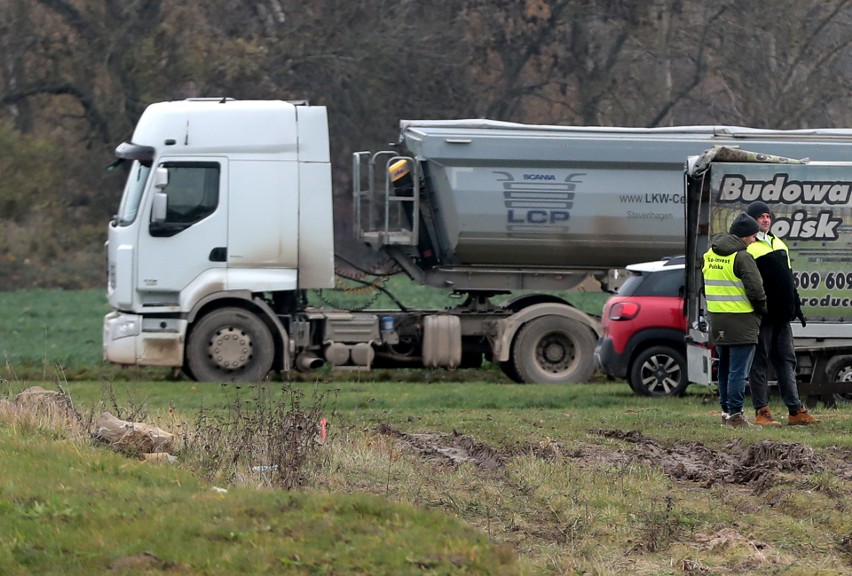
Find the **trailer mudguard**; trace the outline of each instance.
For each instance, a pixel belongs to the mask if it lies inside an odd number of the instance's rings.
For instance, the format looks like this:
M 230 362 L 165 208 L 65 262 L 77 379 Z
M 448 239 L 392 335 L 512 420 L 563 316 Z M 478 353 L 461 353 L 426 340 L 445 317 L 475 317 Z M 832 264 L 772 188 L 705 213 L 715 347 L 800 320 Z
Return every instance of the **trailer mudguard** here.
M 511 345 L 518 330 L 525 324 L 534 319 L 550 315 L 567 318 L 576 322 L 590 330 L 595 336 L 595 340 L 601 336 L 602 330 L 600 323 L 583 312 L 567 304 L 549 303 L 542 303 L 533 305 L 523 309 L 509 317 L 498 322 L 498 333 L 492 343 L 493 357 L 495 361 L 504 362 L 510 360 Z

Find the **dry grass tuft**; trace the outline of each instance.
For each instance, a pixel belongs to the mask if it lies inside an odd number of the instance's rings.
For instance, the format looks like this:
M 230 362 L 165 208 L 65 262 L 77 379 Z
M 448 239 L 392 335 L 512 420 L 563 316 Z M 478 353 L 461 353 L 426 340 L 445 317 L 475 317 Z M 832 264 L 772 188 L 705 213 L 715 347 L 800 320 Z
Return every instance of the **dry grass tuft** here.
M 207 479 L 236 484 L 257 484 L 275 486 L 289 490 L 305 484 L 304 469 L 317 454 L 325 435 L 323 414 L 327 413 L 325 394 L 315 389 L 313 397 L 307 403 L 302 391 L 289 383 L 281 385 L 280 394 L 274 394 L 268 385 L 253 386 L 254 398 L 237 397 L 226 410 L 200 409 L 194 423 L 182 426 L 178 449 L 183 462 L 202 473 Z
M 20 431 L 31 434 L 45 433 L 55 437 L 64 437 L 76 440 L 82 440 L 87 437 L 88 432 L 85 420 L 74 407 L 69 396 L 62 391 L 49 391 L 36 385 L 20 393 L 13 399 L 3 398 L 0 402 L 0 420 Z

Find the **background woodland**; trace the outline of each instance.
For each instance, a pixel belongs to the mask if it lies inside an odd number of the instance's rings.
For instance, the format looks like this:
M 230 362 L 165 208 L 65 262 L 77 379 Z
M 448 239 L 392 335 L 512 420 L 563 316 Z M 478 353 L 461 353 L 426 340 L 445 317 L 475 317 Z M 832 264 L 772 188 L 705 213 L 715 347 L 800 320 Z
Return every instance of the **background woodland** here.
M 852 50 L 852 0 L 649 0 L 645 1 L 601 0 L 239 0 L 0 0 L 0 289 L 101 287 L 107 221 L 117 209 L 125 173 L 106 171 L 116 145 L 130 138 L 135 121 L 150 102 L 205 96 L 226 96 L 239 99 L 305 99 L 328 107 L 340 222 L 347 222 L 350 153 L 356 150 L 380 150 L 396 139 L 399 119 L 484 117 L 517 122 L 599 126 L 654 126 L 704 124 L 728 124 L 777 129 L 852 127 Z M 348 241 L 347 231 L 340 229 L 337 240 Z

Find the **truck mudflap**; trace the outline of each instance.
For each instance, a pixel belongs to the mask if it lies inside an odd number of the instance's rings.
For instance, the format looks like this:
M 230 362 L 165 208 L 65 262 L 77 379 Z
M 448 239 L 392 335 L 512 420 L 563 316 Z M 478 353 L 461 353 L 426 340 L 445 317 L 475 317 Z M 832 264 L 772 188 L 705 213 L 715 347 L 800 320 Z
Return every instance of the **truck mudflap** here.
M 688 342 L 686 348 L 687 354 L 688 382 L 708 386 L 713 382 L 712 359 L 712 352 L 710 348 L 702 345 Z

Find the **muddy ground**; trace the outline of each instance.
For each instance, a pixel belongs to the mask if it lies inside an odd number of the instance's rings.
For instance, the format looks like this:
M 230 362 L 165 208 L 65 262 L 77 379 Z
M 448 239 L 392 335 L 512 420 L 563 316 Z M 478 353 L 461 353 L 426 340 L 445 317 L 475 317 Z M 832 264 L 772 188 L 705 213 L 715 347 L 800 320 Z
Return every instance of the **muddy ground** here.
M 710 448 L 698 441 L 687 441 L 665 446 L 637 431 L 599 429 L 586 431 L 589 435 L 622 441 L 605 446 L 591 442 L 588 447 L 567 449 L 556 442 L 524 446 L 507 451 L 478 442 L 469 436 L 457 433 L 404 433 L 387 424 L 380 424 L 374 432 L 395 439 L 399 445 L 438 467 L 457 466 L 462 463 L 471 463 L 486 472 L 499 474 L 511 458 L 520 454 L 532 454 L 546 460 L 568 459 L 583 467 L 626 467 L 636 464 L 658 467 L 674 481 L 705 487 L 728 485 L 760 495 L 777 486 L 800 487 L 803 476 L 826 471 L 844 482 L 852 482 L 852 449 L 829 449 L 818 454 L 807 445 L 763 440 L 748 445 L 738 439 L 727 442 L 719 449 Z M 718 526 L 710 532 L 693 534 L 688 545 L 696 549 L 716 551 L 736 547 L 747 552 L 737 562 L 735 572 L 749 572 L 760 567 L 780 567 L 794 565 L 797 561 L 735 526 Z M 716 573 L 696 560 L 684 558 L 677 567 L 679 573 L 691 575 L 708 575 Z M 659 541 L 658 535 L 650 535 L 627 545 L 630 552 L 654 552 Z M 845 535 L 835 545 L 836 552 L 852 567 L 852 535 Z M 541 526 L 531 537 L 548 542 L 562 542 L 563 531 L 557 526 L 553 531 Z M 844 500 L 848 497 L 849 490 L 842 487 L 830 497 Z
M 468 436 L 456 433 L 428 433 L 406 434 L 386 424 L 380 424 L 376 431 L 380 434 L 393 437 L 426 460 L 446 465 L 457 465 L 466 461 L 487 470 L 497 470 L 518 452 L 527 452 L 546 459 L 567 458 L 591 465 L 621 467 L 639 463 L 660 468 L 673 479 L 698 483 L 706 487 L 720 483 L 744 485 L 753 489 L 755 493 L 762 493 L 780 481 L 782 473 L 799 473 L 810 474 L 827 470 L 831 471 L 840 479 L 852 481 L 852 450 L 829 450 L 819 456 L 807 445 L 762 440 L 748 446 L 739 440 L 728 442 L 719 450 L 714 450 L 696 441 L 678 443 L 671 447 L 665 447 L 638 431 L 604 430 L 588 430 L 589 434 L 623 441 L 631 445 L 631 449 L 617 449 L 608 451 L 597 445 L 592 449 L 566 450 L 553 440 L 545 445 L 527 446 L 509 453 L 478 442 Z

